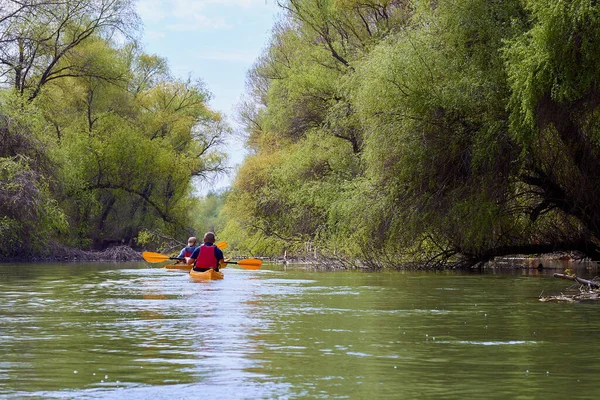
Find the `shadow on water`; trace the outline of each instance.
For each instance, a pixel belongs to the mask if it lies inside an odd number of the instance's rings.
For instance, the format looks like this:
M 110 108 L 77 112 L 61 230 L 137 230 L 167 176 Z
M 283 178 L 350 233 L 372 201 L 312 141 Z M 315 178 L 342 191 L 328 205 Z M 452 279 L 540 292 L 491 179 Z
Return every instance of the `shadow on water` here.
M 517 271 L 526 271 L 534 276 L 537 272 L 541 275 L 551 275 L 555 273 L 561 273 L 568 269 L 576 274 L 588 277 L 592 277 L 597 276 L 600 265 L 596 262 L 581 260 L 574 260 L 567 257 L 562 259 L 558 258 L 554 259 L 542 258 L 534 258 L 507 258 L 500 260 L 490 262 L 485 270 L 490 271 L 499 271 L 502 273 L 508 273 L 512 270 Z

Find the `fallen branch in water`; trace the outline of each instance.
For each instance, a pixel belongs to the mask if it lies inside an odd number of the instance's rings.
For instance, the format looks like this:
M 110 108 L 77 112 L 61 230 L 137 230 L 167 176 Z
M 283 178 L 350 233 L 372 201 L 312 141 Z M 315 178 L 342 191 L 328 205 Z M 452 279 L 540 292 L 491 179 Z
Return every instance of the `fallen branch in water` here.
M 554 301 L 564 301 L 571 302 L 591 300 L 600 300 L 600 291 L 596 290 L 600 288 L 600 282 L 588 280 L 573 275 L 554 273 L 554 277 L 573 281 L 586 286 L 588 290 L 584 290 L 582 286 L 579 287 L 579 293 L 571 295 L 562 294 L 558 296 L 552 296 L 544 297 L 540 296 L 539 300 L 543 302 Z
M 592 289 L 596 289 L 600 288 L 600 284 L 597 282 L 592 281 L 577 277 L 578 276 L 564 274 L 554 273 L 553 277 L 569 280 L 571 280 L 587 286 Z
M 587 292 L 585 293 L 581 293 L 573 295 L 567 295 L 563 294 L 556 296 L 541 297 L 538 299 L 542 302 L 558 301 L 573 302 L 593 300 L 600 300 L 600 293 L 596 292 Z

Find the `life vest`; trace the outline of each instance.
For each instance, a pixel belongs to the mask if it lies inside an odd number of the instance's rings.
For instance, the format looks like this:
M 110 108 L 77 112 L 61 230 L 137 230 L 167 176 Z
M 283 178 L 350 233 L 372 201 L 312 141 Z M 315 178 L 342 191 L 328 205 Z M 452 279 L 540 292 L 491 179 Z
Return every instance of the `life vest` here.
M 212 245 L 211 246 L 203 245 L 200 248 L 198 256 L 195 263 L 194 267 L 203 269 L 210 268 L 217 269 L 217 261 L 215 253 L 216 246 Z
M 193 253 L 193 252 L 196 248 L 196 246 L 189 246 L 185 248 L 184 249 L 183 257 L 190 257 Z

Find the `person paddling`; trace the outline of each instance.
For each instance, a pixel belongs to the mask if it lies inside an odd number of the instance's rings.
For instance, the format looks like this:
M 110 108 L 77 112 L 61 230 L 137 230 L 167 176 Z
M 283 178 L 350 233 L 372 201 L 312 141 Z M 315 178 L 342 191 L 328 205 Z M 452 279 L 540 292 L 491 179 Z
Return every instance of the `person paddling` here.
M 194 250 L 198 247 L 197 242 L 197 238 L 195 237 L 190 237 L 187 242 L 187 246 L 183 248 L 177 257 L 181 259 L 186 258 L 186 263 L 188 258 L 193 254 Z
M 222 251 L 218 247 L 214 245 L 215 239 L 215 234 L 212 232 L 207 232 L 203 237 L 204 244 L 194 250 L 187 262 L 188 265 L 192 265 L 194 271 L 203 272 L 212 269 L 219 270 L 219 264 L 224 258 Z

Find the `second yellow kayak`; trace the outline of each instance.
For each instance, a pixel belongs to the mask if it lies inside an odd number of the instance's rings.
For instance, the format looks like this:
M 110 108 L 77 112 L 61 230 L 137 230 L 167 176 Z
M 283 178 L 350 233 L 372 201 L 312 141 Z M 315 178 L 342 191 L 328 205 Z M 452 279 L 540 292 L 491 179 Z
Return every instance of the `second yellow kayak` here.
M 164 267 L 165 269 L 174 270 L 181 270 L 190 271 L 192 267 L 186 264 L 174 264 L 172 265 L 168 265 Z

